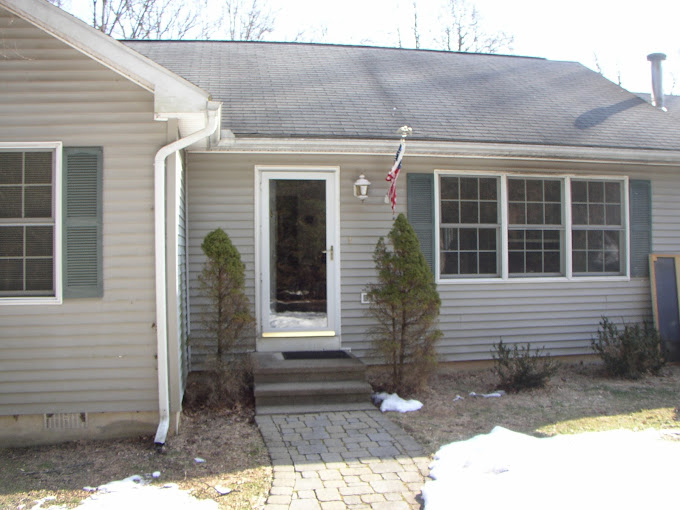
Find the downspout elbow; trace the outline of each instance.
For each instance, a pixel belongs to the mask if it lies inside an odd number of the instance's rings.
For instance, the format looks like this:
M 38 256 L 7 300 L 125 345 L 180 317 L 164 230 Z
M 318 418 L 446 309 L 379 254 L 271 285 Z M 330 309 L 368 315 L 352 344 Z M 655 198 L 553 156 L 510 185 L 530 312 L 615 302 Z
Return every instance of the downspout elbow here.
M 208 117 L 205 127 L 181 139 L 175 141 L 159 149 L 154 159 L 154 196 L 155 248 L 156 303 L 157 362 L 158 366 L 159 414 L 159 423 L 154 441 L 157 447 L 161 447 L 165 443 L 169 429 L 170 419 L 170 405 L 168 359 L 167 319 L 166 250 L 165 162 L 167 157 L 215 133 L 219 126 L 219 106 L 209 102 Z

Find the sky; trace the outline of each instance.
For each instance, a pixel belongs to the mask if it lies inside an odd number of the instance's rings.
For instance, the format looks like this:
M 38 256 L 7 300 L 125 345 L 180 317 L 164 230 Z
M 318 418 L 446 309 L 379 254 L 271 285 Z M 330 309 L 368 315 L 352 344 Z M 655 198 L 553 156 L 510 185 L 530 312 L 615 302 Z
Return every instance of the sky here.
M 649 53 L 662 52 L 668 56 L 664 64 L 664 88 L 666 93 L 680 94 L 680 2 L 676 0 L 656 0 L 647 4 L 630 0 L 572 0 L 561 2 L 546 0 L 467 0 L 475 3 L 487 32 L 502 31 L 514 37 L 511 54 L 579 62 L 595 70 L 601 70 L 606 77 L 634 92 L 651 92 L 650 65 L 646 58 Z M 276 29 L 268 40 L 292 40 L 302 32 L 302 41 L 383 46 L 398 46 L 400 37 L 403 47 L 413 47 L 413 0 L 257 0 L 260 4 L 268 6 L 275 13 Z M 437 48 L 436 40 L 440 32 L 444 0 L 415 0 L 418 7 L 418 24 L 421 37 L 421 48 Z M 85 12 L 92 0 L 62 0 L 65 10 Z M 196 0 L 218 5 L 225 0 Z

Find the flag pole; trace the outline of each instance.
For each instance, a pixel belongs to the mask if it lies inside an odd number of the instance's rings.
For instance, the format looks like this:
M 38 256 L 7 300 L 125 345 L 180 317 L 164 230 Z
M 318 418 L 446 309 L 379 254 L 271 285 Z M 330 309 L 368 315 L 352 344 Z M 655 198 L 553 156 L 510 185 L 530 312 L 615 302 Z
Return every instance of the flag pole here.
M 395 218 L 395 213 L 397 193 L 396 183 L 401 169 L 402 160 L 404 155 L 406 144 L 406 137 L 412 134 L 412 128 L 406 125 L 404 125 L 397 130 L 397 134 L 401 134 L 401 140 L 400 145 L 395 156 L 395 161 L 391 169 L 388 174 L 385 180 L 391 183 L 387 194 L 385 198 L 386 203 L 391 203 L 393 215 L 393 221 Z

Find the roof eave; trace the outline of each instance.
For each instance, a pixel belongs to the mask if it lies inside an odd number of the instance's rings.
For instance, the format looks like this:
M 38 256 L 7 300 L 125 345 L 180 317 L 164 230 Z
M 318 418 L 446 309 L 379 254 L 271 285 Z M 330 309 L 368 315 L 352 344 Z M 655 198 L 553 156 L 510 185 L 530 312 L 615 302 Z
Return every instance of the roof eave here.
M 458 157 L 506 159 L 532 159 L 589 162 L 603 162 L 666 165 L 680 165 L 680 150 L 644 149 L 632 148 L 569 146 L 520 144 L 407 140 L 407 155 L 419 157 Z M 394 154 L 399 140 L 355 139 L 274 138 L 251 138 L 224 136 L 220 142 L 214 145 L 210 152 L 242 153 L 317 154 L 336 154 L 359 155 Z
M 42 0 L 0 0 L 0 6 L 38 27 L 73 48 L 144 88 L 154 93 L 156 113 L 166 116 L 175 116 L 190 112 L 205 112 L 210 98 L 208 93 L 179 76 L 62 10 Z

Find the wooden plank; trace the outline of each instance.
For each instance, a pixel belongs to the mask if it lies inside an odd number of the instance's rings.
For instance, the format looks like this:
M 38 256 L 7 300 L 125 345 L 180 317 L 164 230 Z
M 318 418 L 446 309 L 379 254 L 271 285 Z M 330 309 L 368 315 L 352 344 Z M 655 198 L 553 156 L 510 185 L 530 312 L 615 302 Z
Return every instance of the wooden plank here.
M 671 361 L 680 361 L 680 302 L 678 289 L 680 289 L 680 254 L 651 254 L 650 259 L 650 279 L 653 307 L 654 323 L 662 339 L 662 345 L 666 353 L 666 360 Z

